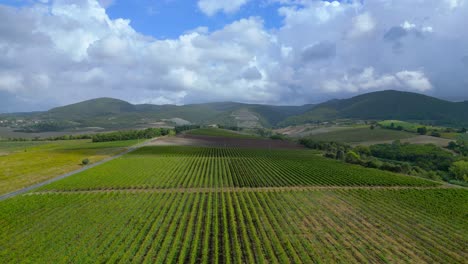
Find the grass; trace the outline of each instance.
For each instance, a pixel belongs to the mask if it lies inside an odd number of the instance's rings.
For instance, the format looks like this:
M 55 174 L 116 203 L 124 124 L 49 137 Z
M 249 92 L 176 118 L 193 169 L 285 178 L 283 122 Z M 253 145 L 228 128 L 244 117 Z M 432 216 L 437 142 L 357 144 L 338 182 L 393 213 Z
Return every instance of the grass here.
M 363 128 L 355 128 L 335 131 L 313 135 L 307 136 L 315 140 L 322 141 L 332 141 L 350 143 L 357 143 L 377 141 L 400 140 L 410 138 L 416 136 L 413 134 L 408 132 L 377 128 L 371 130 L 368 126 Z
M 41 188 L 41 190 L 83 190 L 104 189 L 187 188 L 247 187 L 315 186 L 437 186 L 437 183 L 414 177 L 407 176 L 360 167 L 317 156 L 314 152 L 306 150 L 268 150 L 217 148 L 185 147 L 164 147 L 145 147 L 120 158 Z
M 246 139 L 260 139 L 260 137 L 255 135 L 248 134 L 244 134 L 242 133 L 224 129 L 214 128 L 199 128 L 201 129 L 196 129 L 188 131 L 185 133 L 192 135 L 210 136 L 221 137 L 231 138 Z
M 467 191 L 463 189 L 444 189 L 440 190 L 348 190 L 225 192 L 119 193 L 109 192 L 81 194 L 52 194 L 28 195 L 1 202 L 0 211 L 0 263 L 28 262 L 41 263 L 134 263 L 363 263 L 388 263 L 397 262 L 420 263 L 463 263 L 466 259 L 466 250 L 468 227 L 465 214 L 468 210 Z
M 417 133 L 417 129 L 421 127 L 425 127 L 429 130 L 434 130 L 441 131 L 445 129 L 441 127 L 440 127 L 415 123 L 403 121 L 395 120 L 386 120 L 379 122 L 380 125 L 386 127 L 390 127 L 393 122 L 395 128 L 399 127 L 400 126 L 406 131 L 410 132 Z
M 0 142 L 0 152 L 5 151 L 5 155 L 0 156 L 0 194 L 4 194 L 41 182 L 62 174 L 81 168 L 81 162 L 84 158 L 88 158 L 92 163 L 116 154 L 124 150 L 124 148 L 137 143 L 137 140 L 128 141 L 97 143 L 91 143 L 90 140 L 70 140 L 68 141 L 38 142 Z
M 24 151 L 30 148 L 51 143 L 52 142 L 42 141 L 0 141 L 0 152 L 3 155 L 9 154 L 15 152 Z

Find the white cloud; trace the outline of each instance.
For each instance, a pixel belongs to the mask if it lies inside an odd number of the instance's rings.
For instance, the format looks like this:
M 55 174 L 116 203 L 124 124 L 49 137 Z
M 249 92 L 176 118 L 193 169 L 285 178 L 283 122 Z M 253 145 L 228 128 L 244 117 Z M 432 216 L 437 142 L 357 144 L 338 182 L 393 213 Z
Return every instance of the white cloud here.
M 14 92 L 23 89 L 23 78 L 20 74 L 16 73 L 11 73 L 3 72 L 5 73 L 0 73 L 0 91 Z
M 221 11 L 225 13 L 232 13 L 238 11 L 240 7 L 246 4 L 249 0 L 199 0 L 198 2 L 198 6 L 201 11 L 205 14 L 209 16 L 215 15 L 217 13 Z
M 432 85 L 425 75 L 422 71 L 402 71 L 397 73 L 396 74 L 396 75 L 399 80 L 402 84 L 402 85 L 414 90 L 422 92 L 427 91 L 432 89 Z
M 454 9 L 460 7 L 465 4 L 465 0 L 444 0 L 446 4 L 447 4 L 450 9 Z
M 338 79 L 327 80 L 322 83 L 322 87 L 327 91 L 336 93 L 341 91 L 352 92 L 359 92 L 371 90 L 400 89 L 421 92 L 427 91 L 432 89 L 432 85 L 425 75 L 422 71 L 401 71 L 394 74 L 387 74 L 379 75 L 375 73 L 375 69 L 372 67 L 367 67 L 357 74 L 351 75 L 346 74 L 342 78 Z
M 353 37 L 358 37 L 365 34 L 372 32 L 375 28 L 376 27 L 376 23 L 374 19 L 370 14 L 370 13 L 367 12 L 362 14 L 358 15 L 352 19 L 352 27 L 350 32 L 350 36 Z
M 406 21 L 400 26 L 404 29 L 407 30 L 411 30 L 417 27 L 416 26 L 416 25 L 411 23 L 407 21 Z
M 22 100 L 30 99 L 63 104 L 99 96 L 111 96 L 135 102 L 183 103 L 230 100 L 263 103 L 304 103 L 315 102 L 345 94 L 350 95 L 365 91 L 393 89 L 427 92 L 443 96 L 452 94 L 468 96 L 466 88 L 466 51 L 468 36 L 464 23 L 468 6 L 460 1 L 453 10 L 445 1 L 427 0 L 423 6 L 417 1 L 396 0 L 390 1 L 344 1 L 340 2 L 304 1 L 282 1 L 278 13 L 283 19 L 281 28 L 267 30 L 261 17 L 251 17 L 236 20 L 215 31 L 193 25 L 194 30 L 188 31 L 175 38 L 158 39 L 138 33 L 133 29 L 129 20 L 110 18 L 97 0 L 56 0 L 46 4 L 36 4 L 20 8 L 0 6 L 0 41 L 0 92 L 12 94 Z M 209 12 L 233 12 L 247 1 L 213 1 L 218 7 Z

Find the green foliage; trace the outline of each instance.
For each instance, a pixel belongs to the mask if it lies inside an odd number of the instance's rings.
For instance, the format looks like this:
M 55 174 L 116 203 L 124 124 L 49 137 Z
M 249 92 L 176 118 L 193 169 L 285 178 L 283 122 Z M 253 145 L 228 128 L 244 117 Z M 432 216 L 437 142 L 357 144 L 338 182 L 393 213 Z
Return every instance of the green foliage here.
M 299 143 L 303 145 L 308 148 L 330 152 L 336 152 L 341 151 L 345 153 L 346 152 L 350 150 L 352 148 L 348 145 L 343 143 L 331 141 L 319 141 L 309 138 L 303 138 L 299 140 Z M 343 153 L 343 157 L 344 159 L 344 155 Z M 338 156 L 342 157 L 341 155 Z
M 429 144 L 427 145 L 405 144 L 378 144 L 370 147 L 372 155 L 379 158 L 398 161 L 409 162 L 426 170 L 435 170 L 448 171 L 448 169 L 455 160 L 455 157 L 450 153 L 434 145 Z
M 427 128 L 425 127 L 421 127 L 417 128 L 417 133 L 421 135 L 426 135 L 427 133 Z
M 349 99 L 335 100 L 320 104 L 301 115 L 291 117 L 282 122 L 282 124 L 301 124 L 309 122 L 350 118 L 364 120 L 386 120 L 393 119 L 411 121 L 422 121 L 426 123 L 459 127 L 468 124 L 468 104 L 464 103 L 452 102 L 446 101 L 415 93 L 394 91 L 381 91 L 360 95 Z M 400 125 L 394 123 L 395 129 Z
M 456 180 L 468 182 L 468 161 L 456 161 L 458 162 L 454 162 L 450 168 L 450 171 Z
M 414 137 L 414 134 L 402 131 L 392 130 L 377 128 L 373 130 L 366 127 L 359 127 L 357 128 L 352 128 L 334 131 L 309 136 L 307 137 L 317 141 L 332 141 L 350 143 L 356 143 L 378 141 L 383 141 L 401 139 L 405 139 L 409 138 Z
M 374 262 L 404 258 L 408 262 L 465 263 L 467 238 L 465 232 L 468 228 L 466 219 L 467 205 L 467 191 L 462 189 L 354 190 L 315 190 L 270 192 L 253 191 L 186 192 L 182 189 L 175 192 L 110 192 L 27 195 L 2 202 L 0 208 L 2 243 L 0 263 L 30 262 L 35 263 L 216 263 L 311 263 L 318 259 L 324 263 L 347 263 Z M 382 255 L 382 249 L 392 249 Z M 333 245 L 327 243 L 333 238 Z
M 82 160 L 82 165 L 88 165 L 90 162 L 88 158 L 86 158 Z
M 64 121 L 48 120 L 46 121 L 41 121 L 41 122 L 26 126 L 19 129 L 15 130 L 17 132 L 36 133 L 54 131 L 62 131 L 68 128 L 72 128 L 74 124 L 70 122 Z
M 122 141 L 140 139 L 148 139 L 160 136 L 164 136 L 170 134 L 171 130 L 164 128 L 149 128 L 142 130 L 134 130 L 122 131 L 107 133 L 97 134 L 93 135 L 92 140 L 94 142 L 101 142 L 118 141 Z
M 128 147 L 137 143 L 137 140 L 93 143 L 89 140 L 67 140 L 65 141 L 30 141 L 0 142 L 0 152 L 4 155 L 0 155 L 0 194 L 8 193 L 55 177 L 68 172 L 82 168 L 79 162 L 86 158 L 95 162 L 102 160 L 123 151 Z
M 456 142 L 453 141 L 449 143 L 448 148 L 449 149 L 454 151 L 459 154 L 464 156 L 468 156 L 468 141 L 460 140 L 459 140 Z
M 359 155 L 353 151 L 349 151 L 346 153 L 345 160 L 347 163 L 356 164 L 361 164 L 362 160 L 361 162 Z
M 344 186 L 366 185 L 391 186 L 434 186 L 438 184 L 417 178 L 364 168 L 320 157 L 310 150 L 275 150 L 187 147 L 145 147 L 112 161 L 52 184 L 42 187 L 43 190 L 74 190 L 136 188 L 200 188 L 235 187 L 308 186 L 321 185 Z

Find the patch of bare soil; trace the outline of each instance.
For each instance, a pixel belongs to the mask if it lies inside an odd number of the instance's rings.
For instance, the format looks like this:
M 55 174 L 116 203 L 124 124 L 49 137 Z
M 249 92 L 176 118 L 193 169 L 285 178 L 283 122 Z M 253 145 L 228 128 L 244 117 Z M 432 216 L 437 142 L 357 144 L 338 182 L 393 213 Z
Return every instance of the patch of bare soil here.
M 292 126 L 284 128 L 274 130 L 274 132 L 287 135 L 291 137 L 304 137 L 306 136 L 322 134 L 342 130 L 353 129 L 353 127 L 339 126 L 320 126 L 307 124 L 307 125 Z
M 229 138 L 208 136 L 194 135 L 189 135 L 185 134 L 174 137 L 170 137 L 160 138 L 150 143 L 149 145 L 158 146 L 195 146 L 218 147 L 250 148 L 280 149 L 300 149 L 304 148 L 303 146 L 292 142 L 286 141 L 277 140 L 261 139 L 247 139 Z

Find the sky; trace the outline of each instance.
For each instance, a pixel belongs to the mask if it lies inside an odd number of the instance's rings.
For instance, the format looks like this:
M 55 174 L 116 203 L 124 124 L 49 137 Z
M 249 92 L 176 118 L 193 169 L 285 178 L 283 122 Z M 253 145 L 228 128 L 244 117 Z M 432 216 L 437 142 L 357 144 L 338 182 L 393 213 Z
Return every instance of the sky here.
M 182 104 L 224 101 L 286 105 L 297 105 L 320 102 L 335 98 L 345 98 L 364 93 L 390 89 L 415 92 L 455 101 L 468 101 L 468 0 L 358 0 L 334 1 L 312 0 L 48 0 L 0 0 L 0 112 L 46 110 L 52 107 L 99 97 L 119 98 L 133 103 Z

